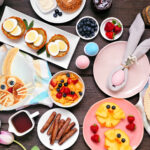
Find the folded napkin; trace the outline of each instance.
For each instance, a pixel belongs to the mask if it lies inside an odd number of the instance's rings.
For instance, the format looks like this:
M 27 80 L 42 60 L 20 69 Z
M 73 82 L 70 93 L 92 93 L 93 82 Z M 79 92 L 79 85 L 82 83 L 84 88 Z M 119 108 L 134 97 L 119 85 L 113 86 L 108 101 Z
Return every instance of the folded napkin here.
M 141 14 L 138 14 L 135 19 L 129 30 L 130 35 L 128 40 L 126 48 L 122 62 L 122 64 L 121 64 L 112 70 L 108 77 L 107 84 L 108 88 L 113 91 L 118 91 L 122 89 L 126 84 L 128 79 L 128 68 L 130 67 L 140 59 L 150 48 L 150 39 L 148 39 L 144 40 L 141 44 L 138 45 L 138 44 L 145 29 L 145 25 L 143 20 L 141 16 Z
M 19 108 L 14 108 L 17 109 L 17 110 L 20 109 L 27 107 L 31 105 L 40 104 L 45 105 L 52 108 L 53 104 L 49 97 L 48 92 L 49 83 L 52 76 L 48 66 L 47 62 L 39 59 L 35 60 L 30 56 L 29 55 L 24 53 L 20 51 L 20 53 L 27 61 L 32 67 L 34 70 L 35 74 L 34 78 L 35 82 L 35 88 L 31 96 L 23 103 L 21 107 L 19 105 Z M 0 58 L 0 65 L 2 65 L 1 63 L 2 63 L 7 52 L 11 47 L 7 45 L 4 45 L 0 47 L 0 54 L 1 52 Z M 7 110 L 7 107 L 6 109 L 3 110 Z

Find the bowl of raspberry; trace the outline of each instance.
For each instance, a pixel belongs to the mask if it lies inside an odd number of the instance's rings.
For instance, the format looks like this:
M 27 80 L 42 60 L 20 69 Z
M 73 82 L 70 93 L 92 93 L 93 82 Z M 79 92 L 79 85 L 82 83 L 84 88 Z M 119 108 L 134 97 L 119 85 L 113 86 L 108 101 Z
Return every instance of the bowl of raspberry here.
M 123 26 L 122 22 L 118 19 L 114 17 L 112 17 L 105 19 L 101 24 L 100 28 L 100 32 L 103 37 L 104 38 L 109 41 L 113 41 L 119 39 L 123 33 Z

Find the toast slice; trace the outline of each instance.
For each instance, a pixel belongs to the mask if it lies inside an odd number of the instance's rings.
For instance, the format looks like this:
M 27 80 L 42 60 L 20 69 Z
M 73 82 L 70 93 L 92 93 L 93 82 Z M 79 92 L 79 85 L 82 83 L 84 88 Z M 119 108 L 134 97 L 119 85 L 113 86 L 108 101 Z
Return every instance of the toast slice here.
M 34 50 L 38 50 L 42 48 L 43 48 L 47 41 L 47 35 L 45 30 L 41 28 L 33 28 L 29 29 L 26 33 L 24 37 L 24 39 L 26 35 L 29 31 L 34 30 L 38 32 L 39 35 L 40 33 L 43 37 L 43 41 L 41 45 L 39 46 L 34 46 L 34 43 L 27 43 L 26 41 L 27 46 Z
M 25 24 L 22 19 L 18 17 L 13 16 L 8 18 L 5 20 L 10 19 L 12 18 L 17 20 L 19 27 L 20 25 L 21 30 L 21 34 L 18 36 L 14 36 L 9 33 L 10 32 L 5 31 L 4 27 L 3 29 L 3 23 L 2 26 L 2 30 L 6 37 L 13 40 L 19 39 L 24 35 L 26 28 Z
M 67 50 L 65 52 L 61 51 L 59 53 L 57 56 L 52 56 L 55 57 L 64 57 L 69 51 L 70 47 L 69 42 L 66 37 L 60 34 L 56 34 L 58 35 L 54 35 L 49 41 L 46 46 L 46 50 L 48 54 L 50 54 L 48 48 L 48 44 L 52 42 L 55 42 L 56 40 L 60 40 L 64 41 L 67 45 Z

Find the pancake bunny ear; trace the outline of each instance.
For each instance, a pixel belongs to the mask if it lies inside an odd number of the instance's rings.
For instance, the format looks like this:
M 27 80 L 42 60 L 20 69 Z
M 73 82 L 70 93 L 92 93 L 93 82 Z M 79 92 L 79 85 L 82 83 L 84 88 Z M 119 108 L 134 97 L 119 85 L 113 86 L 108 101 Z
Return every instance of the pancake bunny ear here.
M 13 48 L 9 50 L 7 54 L 3 63 L 2 70 L 2 75 L 11 75 L 11 66 L 13 61 L 19 50 L 18 48 Z

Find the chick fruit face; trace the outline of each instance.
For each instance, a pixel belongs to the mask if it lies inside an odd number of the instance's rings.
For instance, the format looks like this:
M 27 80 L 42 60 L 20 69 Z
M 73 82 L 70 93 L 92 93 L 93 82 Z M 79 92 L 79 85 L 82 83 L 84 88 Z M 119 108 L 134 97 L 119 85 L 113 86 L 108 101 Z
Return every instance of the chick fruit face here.
M 121 120 L 121 119 L 125 119 L 125 114 L 121 108 L 117 105 L 115 103 L 109 102 L 104 102 L 106 103 L 102 103 L 99 107 L 96 112 L 96 117 L 98 121 L 101 125 L 103 127 L 113 127 L 117 125 Z
M 108 150 L 132 150 L 131 146 L 130 145 L 130 141 L 128 135 L 123 131 L 119 129 L 112 129 L 110 130 L 109 130 L 104 133 L 105 137 L 105 148 Z

